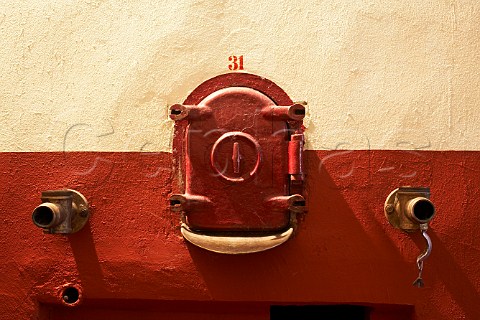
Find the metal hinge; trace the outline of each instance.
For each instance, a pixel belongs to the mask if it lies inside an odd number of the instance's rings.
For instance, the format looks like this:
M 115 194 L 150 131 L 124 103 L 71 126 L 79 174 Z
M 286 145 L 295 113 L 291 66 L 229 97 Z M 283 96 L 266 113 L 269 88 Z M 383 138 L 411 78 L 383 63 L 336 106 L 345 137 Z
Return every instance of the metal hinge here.
M 295 133 L 290 136 L 290 140 L 288 143 L 288 172 L 290 179 L 290 194 L 302 193 L 304 179 L 303 164 L 303 155 L 304 135 L 301 133 Z

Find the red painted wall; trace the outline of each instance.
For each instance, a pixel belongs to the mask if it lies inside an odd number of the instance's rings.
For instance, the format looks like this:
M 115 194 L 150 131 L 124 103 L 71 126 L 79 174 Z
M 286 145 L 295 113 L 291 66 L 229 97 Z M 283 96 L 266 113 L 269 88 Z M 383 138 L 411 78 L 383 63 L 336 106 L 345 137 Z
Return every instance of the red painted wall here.
M 480 152 L 373 151 L 306 151 L 308 213 L 301 219 L 296 236 L 280 247 L 261 253 L 239 256 L 226 256 L 205 251 L 184 242 L 179 230 L 179 217 L 168 209 L 168 196 L 171 192 L 172 156 L 168 153 L 0 153 L 0 206 L 2 213 L 0 260 L 0 307 L 2 319 L 60 319 L 67 315 L 70 319 L 142 318 L 189 319 L 212 319 L 211 312 L 221 319 L 268 319 L 270 304 L 359 304 L 371 307 L 371 319 L 480 319 L 480 247 L 478 218 L 480 178 Z M 403 185 L 430 186 L 437 213 L 429 231 L 433 244 L 433 253 L 425 263 L 424 277 L 427 287 L 418 290 L 411 285 L 417 274 L 415 259 L 424 246 L 419 234 L 406 235 L 390 226 L 384 216 L 383 204 L 390 191 Z M 83 193 L 91 203 L 92 215 L 86 227 L 77 234 L 66 236 L 44 234 L 31 223 L 31 212 L 40 202 L 40 191 L 58 188 L 73 188 Z M 83 303 L 75 308 L 61 306 L 59 291 L 65 283 L 77 283 L 83 291 Z

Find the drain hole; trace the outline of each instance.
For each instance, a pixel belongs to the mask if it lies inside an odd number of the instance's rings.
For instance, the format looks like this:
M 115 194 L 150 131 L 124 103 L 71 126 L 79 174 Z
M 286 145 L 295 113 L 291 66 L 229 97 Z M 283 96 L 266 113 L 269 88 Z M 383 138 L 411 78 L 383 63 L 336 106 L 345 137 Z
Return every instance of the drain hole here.
M 294 112 L 295 115 L 305 115 L 305 109 L 295 109 Z
M 63 292 L 62 297 L 65 303 L 69 304 L 73 304 L 77 302 L 79 299 L 79 292 L 77 288 L 73 287 L 67 287 Z
M 181 114 L 181 110 L 176 109 L 172 109 L 171 112 L 172 115 L 177 115 Z

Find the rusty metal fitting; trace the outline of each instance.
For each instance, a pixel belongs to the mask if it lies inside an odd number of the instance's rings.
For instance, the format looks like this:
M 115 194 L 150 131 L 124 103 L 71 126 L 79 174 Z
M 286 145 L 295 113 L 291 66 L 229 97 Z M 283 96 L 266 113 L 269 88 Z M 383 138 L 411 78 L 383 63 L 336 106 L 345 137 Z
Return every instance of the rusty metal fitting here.
M 193 118 L 197 119 L 211 115 L 211 109 L 205 106 L 175 104 L 170 107 L 170 118 L 176 121 L 183 120 L 187 118 Z
M 46 229 L 54 227 L 62 223 L 65 219 L 65 214 L 64 210 L 62 210 L 60 206 L 56 204 L 46 202 L 48 203 L 43 203 L 35 208 L 32 214 L 32 219 L 35 225 L 41 228 L 45 228 Z
M 432 220 L 435 214 L 435 208 L 433 203 L 429 200 L 430 194 L 430 188 L 425 188 L 402 187 L 392 191 L 386 200 L 384 207 L 385 216 L 391 225 L 404 231 L 408 232 L 412 232 L 421 228 L 421 225 L 428 224 L 428 222 Z
M 32 222 L 38 227 L 43 229 L 45 233 L 57 234 L 68 234 L 77 232 L 82 228 L 88 220 L 89 214 L 88 204 L 84 196 L 75 190 L 70 190 L 52 190 L 43 192 L 41 197 L 42 203 L 33 210 L 32 215 Z
M 273 119 L 281 120 L 285 120 L 302 121 L 305 116 L 305 106 L 299 103 L 297 103 L 290 106 L 281 106 L 273 105 L 266 107 L 262 109 L 262 113 L 265 117 Z
M 169 201 L 171 210 L 175 212 L 183 212 L 188 213 L 188 211 L 192 211 L 196 209 L 204 208 L 211 204 L 210 200 L 204 196 L 193 195 L 187 194 L 175 194 L 171 196 Z

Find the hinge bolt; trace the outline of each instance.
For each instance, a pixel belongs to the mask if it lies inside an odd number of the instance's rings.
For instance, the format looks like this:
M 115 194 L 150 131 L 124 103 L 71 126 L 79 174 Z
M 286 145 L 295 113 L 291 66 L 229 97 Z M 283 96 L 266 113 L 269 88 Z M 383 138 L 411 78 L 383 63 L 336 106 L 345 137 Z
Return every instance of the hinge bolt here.
M 394 212 L 394 206 L 390 204 L 388 204 L 387 206 L 386 204 L 385 211 L 389 214 L 390 214 Z

